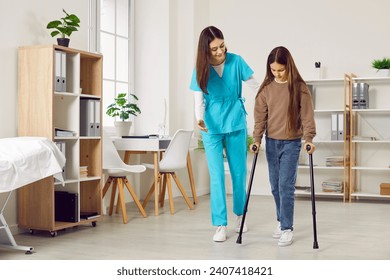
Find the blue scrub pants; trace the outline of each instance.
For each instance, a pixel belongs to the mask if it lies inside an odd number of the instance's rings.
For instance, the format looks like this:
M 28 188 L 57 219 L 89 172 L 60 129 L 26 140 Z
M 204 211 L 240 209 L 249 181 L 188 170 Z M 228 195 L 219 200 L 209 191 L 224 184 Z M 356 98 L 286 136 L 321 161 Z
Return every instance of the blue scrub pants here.
M 246 192 L 245 188 L 246 182 L 246 169 L 247 147 L 247 130 L 245 129 L 224 134 L 211 134 L 202 132 L 202 139 L 204 144 L 210 177 L 210 182 L 211 216 L 213 226 L 227 226 L 227 215 L 224 166 L 223 148 L 225 147 L 227 160 L 228 160 L 232 182 L 233 192 L 233 213 L 239 216 L 243 215 L 246 198 Z
M 277 220 L 280 221 L 282 230 L 293 229 L 294 204 L 295 200 L 295 185 L 297 174 L 298 163 L 301 146 L 301 139 L 289 140 L 277 140 L 266 137 L 266 155 L 268 163 L 269 173 L 269 178 L 272 192 L 276 206 L 276 210 Z

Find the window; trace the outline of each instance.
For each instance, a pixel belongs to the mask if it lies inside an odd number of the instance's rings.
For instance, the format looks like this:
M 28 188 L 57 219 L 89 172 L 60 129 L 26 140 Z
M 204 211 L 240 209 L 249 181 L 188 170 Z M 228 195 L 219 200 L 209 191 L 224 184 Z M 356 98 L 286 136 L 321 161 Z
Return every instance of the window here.
M 132 30 L 133 26 L 132 22 L 133 0 L 90 0 L 90 44 L 89 42 L 90 51 L 96 51 L 103 54 L 103 126 L 112 126 L 115 121 L 111 118 L 105 114 L 106 107 L 113 102 L 115 96 L 120 92 L 132 93 L 133 85 L 133 47 Z

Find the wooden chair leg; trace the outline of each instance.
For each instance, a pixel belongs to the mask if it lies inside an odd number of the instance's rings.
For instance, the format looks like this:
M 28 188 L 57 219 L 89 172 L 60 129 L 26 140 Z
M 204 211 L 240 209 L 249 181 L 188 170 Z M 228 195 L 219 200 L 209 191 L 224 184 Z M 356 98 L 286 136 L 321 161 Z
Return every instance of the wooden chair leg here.
M 111 185 L 111 184 L 113 180 L 113 179 L 110 175 L 109 178 L 107 180 L 103 189 L 102 197 L 104 198 L 104 197 L 108 190 Z
M 162 207 L 164 206 L 165 196 L 166 187 L 167 181 L 167 174 L 163 174 L 162 177 L 162 186 L 160 194 L 160 199 L 159 197 L 160 202 L 160 206 Z
M 113 184 L 111 192 L 111 196 L 109 210 L 109 216 L 111 216 L 113 212 L 113 208 L 114 206 L 116 193 L 117 185 L 117 178 L 114 178 L 113 180 Z
M 193 203 L 196 204 L 198 203 L 198 201 L 196 193 L 195 184 L 192 169 L 192 165 L 190 157 L 190 153 L 188 151 L 187 156 L 187 171 L 188 171 L 191 188 L 193 199 Z
M 144 200 L 142 205 L 144 209 L 145 209 L 151 197 L 154 192 L 154 183 L 153 183 L 149 191 Z
M 145 209 L 149 201 L 155 190 L 155 183 L 153 183 L 151 187 L 142 204 L 143 208 Z M 161 179 L 161 177 L 159 174 L 157 183 L 159 184 Z
M 124 179 L 122 178 L 118 178 L 118 200 L 121 202 L 117 204 L 119 204 L 121 209 L 123 221 L 124 224 L 127 224 L 128 220 L 127 221 L 127 216 L 125 203 L 124 196 Z M 117 206 L 118 208 L 118 205 Z
M 186 202 L 190 209 L 193 209 L 194 207 L 192 203 L 190 201 L 183 187 L 176 174 L 174 173 L 171 174 L 175 181 Z
M 144 217 L 148 216 L 146 214 L 146 213 L 134 191 L 134 190 L 131 185 L 129 181 L 125 178 L 124 181 L 126 187 L 130 193 L 139 210 L 143 216 Z
M 169 174 L 165 174 L 167 180 L 168 188 L 169 202 L 170 206 L 170 210 L 171 214 L 174 214 L 174 204 L 173 200 L 172 191 L 171 180 Z

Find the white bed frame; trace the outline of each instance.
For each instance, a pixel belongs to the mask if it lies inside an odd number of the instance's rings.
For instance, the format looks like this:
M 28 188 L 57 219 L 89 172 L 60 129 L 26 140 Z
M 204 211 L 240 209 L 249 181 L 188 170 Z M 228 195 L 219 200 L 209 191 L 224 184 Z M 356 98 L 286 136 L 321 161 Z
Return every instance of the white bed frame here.
M 1 209 L 0 214 L 0 248 L 13 249 L 25 251 L 25 254 L 31 254 L 35 251 L 33 247 L 25 246 L 18 246 L 10 230 L 3 214 L 7 204 L 13 192 L 14 191 L 10 191 L 8 194 L 6 199 Z

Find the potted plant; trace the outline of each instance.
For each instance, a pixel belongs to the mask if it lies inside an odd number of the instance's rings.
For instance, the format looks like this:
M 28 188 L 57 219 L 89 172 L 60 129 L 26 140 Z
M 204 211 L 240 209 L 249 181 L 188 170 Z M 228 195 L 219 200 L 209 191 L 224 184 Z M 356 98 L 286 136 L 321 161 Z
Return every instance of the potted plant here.
M 378 72 L 380 76 L 389 76 L 390 62 L 390 58 L 383 57 L 385 58 L 381 59 L 376 59 L 372 61 L 372 67 L 376 69 L 377 69 L 377 74 Z
M 47 24 L 47 29 L 57 29 L 51 32 L 51 36 L 54 37 L 60 34 L 60 38 L 57 38 L 58 45 L 68 47 L 70 39 L 65 37 L 70 37 L 70 36 L 74 31 L 78 31 L 80 20 L 75 14 L 69 14 L 63 9 L 64 14 L 65 12 L 65 17 L 63 17 L 59 20 L 54 20 L 52 21 Z
M 133 122 L 129 121 L 130 116 L 138 116 L 141 112 L 141 111 L 137 104 L 133 102 L 130 102 L 127 98 L 127 93 L 119 93 L 115 99 L 114 97 L 115 102 L 107 106 L 106 114 L 111 117 L 119 117 L 120 121 L 115 121 L 114 123 L 116 130 L 117 136 L 122 136 L 129 135 L 130 129 Z M 139 100 L 137 96 L 133 94 L 129 94 L 135 101 Z

